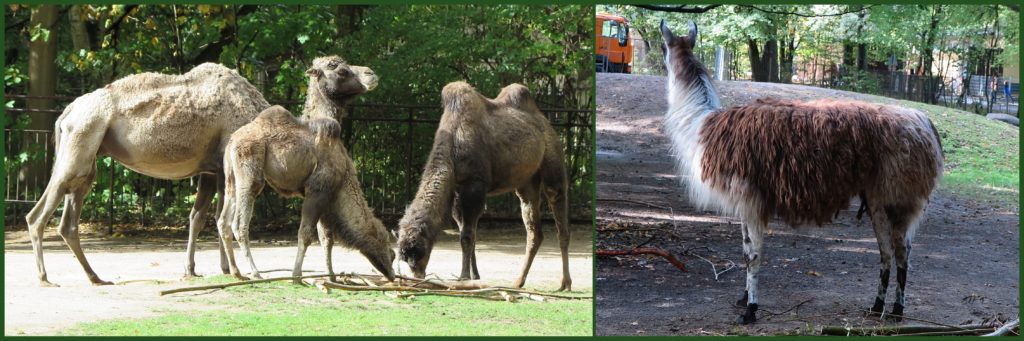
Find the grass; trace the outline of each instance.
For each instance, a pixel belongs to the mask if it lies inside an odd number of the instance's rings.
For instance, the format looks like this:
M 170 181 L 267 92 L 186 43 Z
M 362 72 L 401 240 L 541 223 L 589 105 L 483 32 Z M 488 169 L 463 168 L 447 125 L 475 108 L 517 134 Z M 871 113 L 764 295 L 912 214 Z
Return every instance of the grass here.
M 212 298 L 207 295 L 183 298 L 187 303 L 194 302 L 197 307 L 209 307 L 212 303 L 216 309 L 200 309 L 193 313 L 174 312 L 161 316 L 137 319 L 100 321 L 80 324 L 61 333 L 67 335 L 137 335 L 144 336 L 163 335 L 167 336 L 190 335 L 285 335 L 289 336 L 310 335 L 592 335 L 592 300 L 521 301 L 514 303 L 488 301 L 475 299 L 427 296 L 406 300 L 401 300 L 370 292 L 357 293 L 334 290 L 329 295 L 310 287 L 304 287 L 279 282 L 227 288 L 228 297 Z M 196 280 L 195 285 L 229 282 L 234 280 L 224 275 Z
M 944 176 L 939 190 L 957 197 L 995 204 L 1005 205 L 1015 209 L 1019 204 L 1019 133 L 1017 128 L 1002 122 L 990 120 L 982 116 L 954 109 L 915 102 L 901 101 L 904 106 L 915 108 L 927 112 L 940 134 L 946 159 Z

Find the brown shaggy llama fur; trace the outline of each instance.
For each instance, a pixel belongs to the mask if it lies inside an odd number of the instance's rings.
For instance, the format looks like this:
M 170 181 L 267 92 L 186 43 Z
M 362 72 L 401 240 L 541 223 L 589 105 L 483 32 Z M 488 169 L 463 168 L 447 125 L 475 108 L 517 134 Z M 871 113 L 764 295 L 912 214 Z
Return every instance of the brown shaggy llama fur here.
M 805 102 L 770 99 L 761 99 L 750 105 L 727 108 L 707 118 L 701 130 L 699 144 L 705 145 L 701 179 L 720 191 L 727 191 L 733 178 L 745 179 L 756 193 L 751 193 L 762 201 L 760 215 L 767 217 L 774 214 L 791 224 L 814 223 L 819 225 L 831 221 L 837 212 L 849 207 L 849 199 L 878 186 L 897 175 L 896 179 L 905 180 L 895 184 L 896 194 L 907 198 L 927 197 L 938 175 L 933 168 L 940 161 L 935 153 L 905 153 L 916 150 L 933 150 L 938 141 L 932 139 L 931 122 L 919 122 L 919 117 L 899 113 L 900 108 L 859 102 L 824 100 Z M 887 168 L 878 157 L 884 155 L 904 155 L 899 165 L 901 174 L 886 173 Z M 909 125 L 918 129 L 906 129 Z
M 675 36 L 662 21 L 661 29 L 665 43 L 669 109 L 665 117 L 665 129 L 671 140 L 679 171 L 688 186 L 691 200 L 698 206 L 713 208 L 742 220 L 743 249 L 747 265 L 746 289 L 738 304 L 746 306 L 746 312 L 738 317 L 738 323 L 755 323 L 758 306 L 757 275 L 764 258 L 762 252 L 764 233 L 771 218 L 777 216 L 791 224 L 828 222 L 855 197 L 859 197 L 869 213 L 879 246 L 880 259 L 879 286 L 872 312 L 882 315 L 891 269 L 895 265 L 897 272 L 896 300 L 889 314 L 901 318 L 906 303 L 904 294 L 912 239 L 931 195 L 942 174 L 943 155 L 938 131 L 923 112 L 906 108 L 853 101 L 822 100 L 806 102 L 764 99 L 749 105 L 723 109 L 707 71 L 693 53 L 697 35 L 697 27 L 691 21 L 689 34 L 684 37 Z
M 465 82 L 454 82 L 445 86 L 442 91 L 444 110 L 417 194 L 399 223 L 399 257 L 407 263 L 415 276 L 423 278 L 437 234 L 454 218 L 459 227 L 463 255 L 461 279 L 480 279 L 475 256 L 475 235 L 477 223 L 483 211 L 485 197 L 515 191 L 521 202 L 522 215 L 527 234 L 526 252 L 520 275 L 513 286 L 522 287 L 543 237 L 540 225 L 542 196 L 546 197 L 554 216 L 562 259 L 563 276 L 560 290 L 570 290 L 571 282 L 568 267 L 568 184 L 562 144 L 549 122 L 533 101 L 526 87 L 518 84 L 507 85 L 495 99 L 486 98 Z

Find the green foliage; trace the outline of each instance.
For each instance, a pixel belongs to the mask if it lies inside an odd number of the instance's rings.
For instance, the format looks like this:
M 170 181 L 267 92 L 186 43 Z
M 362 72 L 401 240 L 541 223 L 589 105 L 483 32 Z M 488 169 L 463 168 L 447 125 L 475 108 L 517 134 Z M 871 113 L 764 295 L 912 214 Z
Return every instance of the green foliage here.
M 5 37 L 9 56 L 16 56 L 4 71 L 7 84 L 25 84 L 19 70 L 27 70 L 28 44 L 33 39 L 57 39 L 58 94 L 76 97 L 101 87 L 121 77 L 142 72 L 182 73 L 203 62 L 218 62 L 235 69 L 261 90 L 268 102 L 285 104 L 294 114 L 300 114 L 307 85 L 304 72 L 314 57 L 337 54 L 354 64 L 372 67 L 381 79 L 379 87 L 356 102 L 431 106 L 431 110 L 416 109 L 415 120 L 435 120 L 440 117 L 440 89 L 450 81 L 467 80 L 490 97 L 512 81 L 527 85 L 540 100 L 542 108 L 592 108 L 592 7 L 575 5 L 457 5 L 367 6 L 337 5 L 93 5 L 60 5 L 62 15 L 53 32 L 11 23 L 27 22 L 30 6 L 10 5 L 4 15 L 9 23 Z M 403 208 L 412 197 L 437 124 L 356 121 L 349 132 L 350 153 L 356 163 L 369 201 L 377 209 Z M 107 219 L 109 199 L 114 198 L 115 220 L 182 223 L 194 200 L 194 181 L 167 182 L 143 176 L 100 157 L 95 187 L 87 199 L 85 219 Z M 566 136 L 569 162 L 574 168 L 573 201 L 588 207 L 592 189 L 592 129 L 575 128 Z M 257 203 L 257 219 L 289 223 L 298 215 L 298 200 L 280 198 L 266 190 Z M 409 113 L 401 108 L 352 108 L 353 117 L 405 119 Z M 84 24 L 87 39 L 75 39 L 75 24 Z M 494 200 L 489 207 L 509 205 L 509 198 Z M 576 125 L 592 119 L 592 114 L 579 115 Z M 412 149 L 391 141 L 413 141 Z M 80 9 L 80 18 L 64 15 Z M 7 163 L 8 170 L 17 168 L 17 163 Z

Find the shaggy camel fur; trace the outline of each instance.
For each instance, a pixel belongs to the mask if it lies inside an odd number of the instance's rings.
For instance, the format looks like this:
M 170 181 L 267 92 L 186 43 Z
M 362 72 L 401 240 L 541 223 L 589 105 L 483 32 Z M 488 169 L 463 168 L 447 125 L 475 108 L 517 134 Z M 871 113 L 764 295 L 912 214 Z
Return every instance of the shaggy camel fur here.
M 96 172 L 95 161 L 98 156 L 108 155 L 132 170 L 153 177 L 165 179 L 181 179 L 198 175 L 199 183 L 196 201 L 190 214 L 189 240 L 187 248 L 186 277 L 194 276 L 195 241 L 204 224 L 207 211 L 215 190 L 223 195 L 223 150 L 233 132 L 251 121 L 263 110 L 270 107 L 258 90 L 236 72 L 217 64 L 206 63 L 182 75 L 147 73 L 129 76 L 76 99 L 64 111 L 55 124 L 56 159 L 50 181 L 39 201 L 26 218 L 39 273 L 40 285 L 53 286 L 47 279 L 42 254 L 42 235 L 45 226 L 61 199 L 65 198 L 65 210 L 58 231 L 82 266 L 91 282 L 95 284 L 110 284 L 97 276 L 87 262 L 79 242 L 78 223 L 84 198 L 91 189 Z M 336 102 L 343 103 L 353 97 L 345 92 L 351 87 L 351 77 L 332 76 L 322 79 L 318 88 L 325 91 Z M 376 78 L 368 69 L 350 68 L 346 73 L 354 73 L 369 86 L 376 85 Z M 340 63 L 340 57 L 318 58 L 320 64 Z M 223 248 L 221 254 L 221 268 L 227 274 L 229 269 Z M 329 114 L 325 109 L 317 113 Z
M 260 278 L 249 245 L 249 225 L 256 198 L 265 183 L 282 195 L 304 197 L 298 236 L 299 240 L 293 275 L 300 276 L 306 248 L 314 241 L 314 224 L 325 252 L 328 272 L 334 282 L 331 252 L 334 241 L 338 240 L 344 245 L 360 251 L 379 272 L 392 281 L 394 275 L 391 266 L 394 257 L 393 238 L 365 201 L 355 168 L 340 140 L 340 125 L 333 118 L 314 118 L 300 121 L 280 106 L 273 106 L 260 114 L 256 120 L 235 132 L 225 151 L 226 200 L 224 209 L 218 223 L 222 242 L 226 251 L 232 275 L 244 279 L 237 267 L 231 245 L 232 230 L 249 262 L 252 277 Z M 315 127 L 322 129 L 320 134 L 314 131 Z
M 475 256 L 475 233 L 478 221 L 483 211 L 485 197 L 515 191 L 521 201 L 522 216 L 527 232 L 526 253 L 520 276 L 514 283 L 514 287 L 522 287 L 543 238 L 540 226 L 542 195 L 546 197 L 555 218 L 562 258 L 563 272 L 560 290 L 571 290 L 571 281 L 568 269 L 568 185 L 562 144 L 549 122 L 534 103 L 527 88 L 518 84 L 509 85 L 493 100 L 483 96 L 466 82 L 453 82 L 442 89 L 444 111 L 416 196 L 399 223 L 399 257 L 407 263 L 415 276 L 423 278 L 437 234 L 454 218 L 459 228 L 463 254 L 461 279 L 480 279 Z
M 222 150 L 232 132 L 253 119 L 261 111 L 269 106 L 258 90 L 236 72 L 218 64 L 206 63 L 198 66 L 183 75 L 145 73 L 129 76 L 76 99 L 64 111 L 55 123 L 55 140 L 56 158 L 50 180 L 39 201 L 26 217 L 41 286 L 55 286 L 48 281 L 42 255 L 42 237 L 45 226 L 61 200 L 65 199 L 65 208 L 58 232 L 79 261 L 91 282 L 98 285 L 111 283 L 99 278 L 88 264 L 79 242 L 78 223 L 84 199 L 92 187 L 96 172 L 96 157 L 109 155 L 126 167 L 143 174 L 162 179 L 180 179 L 200 175 L 198 193 L 190 215 L 190 233 L 187 249 L 186 276 L 194 275 L 194 254 L 196 237 L 204 225 L 207 210 L 217 186 L 222 167 Z M 222 249 L 222 268 L 227 269 Z
M 337 119 L 344 116 L 344 105 L 356 97 L 375 88 L 378 80 L 370 68 L 349 65 L 336 56 L 314 59 L 313 65 L 306 73 L 310 78 L 303 118 L 299 122 L 284 108 L 275 106 L 263 111 L 254 121 L 234 132 L 225 151 L 224 163 L 227 186 L 225 208 L 217 222 L 231 273 L 238 278 L 242 276 L 236 265 L 231 244 L 232 230 L 249 262 L 252 277 L 261 278 L 249 246 L 249 229 L 255 197 L 260 193 L 265 182 L 283 196 L 305 196 L 299 233 L 299 250 L 295 265 L 296 276 L 301 275 L 301 266 L 305 251 L 313 239 L 313 224 L 317 225 L 321 243 L 326 252 L 329 272 L 333 274 L 331 263 L 331 247 L 336 237 L 344 244 L 359 250 L 385 275 L 391 276 L 390 264 L 393 259 L 390 236 L 365 202 L 355 169 L 343 145 L 336 140 L 340 139 L 341 129 Z
M 744 324 L 755 322 L 758 307 L 757 274 L 763 259 L 762 249 L 764 233 L 770 219 L 776 215 L 789 224 L 827 223 L 855 197 L 860 197 L 871 217 L 881 256 L 880 284 L 872 312 L 882 314 L 894 255 L 898 285 L 891 315 L 901 317 L 905 306 L 905 288 L 911 242 L 932 192 L 942 175 L 943 157 L 939 135 L 925 114 L 917 110 L 862 102 L 826 100 L 803 102 L 763 99 L 746 106 L 722 108 L 707 71 L 692 53 L 698 31 L 692 21 L 687 37 L 676 37 L 663 23 L 661 28 L 665 41 L 669 110 L 665 118 L 666 132 L 671 138 L 678 168 L 689 187 L 690 197 L 698 206 L 713 208 L 742 219 L 743 250 L 747 261 L 746 291 L 737 304 L 747 308 L 737 321 Z

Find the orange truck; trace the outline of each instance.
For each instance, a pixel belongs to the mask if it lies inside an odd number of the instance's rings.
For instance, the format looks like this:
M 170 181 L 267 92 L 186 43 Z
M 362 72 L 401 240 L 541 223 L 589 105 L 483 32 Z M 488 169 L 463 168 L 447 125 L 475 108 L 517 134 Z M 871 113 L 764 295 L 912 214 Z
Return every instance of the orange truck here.
M 631 65 L 633 57 L 633 45 L 630 38 L 629 27 L 629 23 L 624 17 L 607 13 L 598 13 L 596 17 L 596 30 L 597 34 L 596 55 L 597 72 L 627 73 L 631 73 Z

